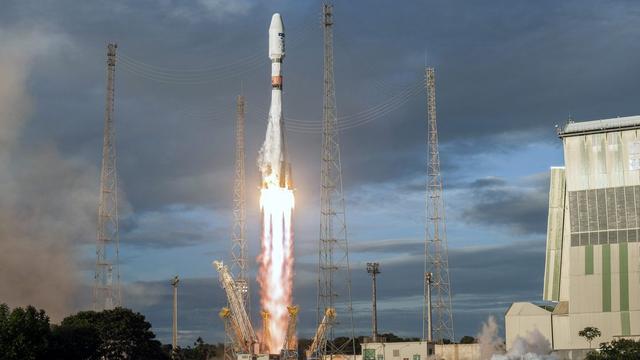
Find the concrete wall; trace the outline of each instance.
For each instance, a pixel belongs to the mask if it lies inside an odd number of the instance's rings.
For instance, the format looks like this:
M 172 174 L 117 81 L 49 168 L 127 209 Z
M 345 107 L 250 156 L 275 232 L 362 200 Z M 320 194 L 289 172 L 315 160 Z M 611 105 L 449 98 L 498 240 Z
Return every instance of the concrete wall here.
M 362 344 L 362 352 L 363 360 L 372 360 L 372 358 L 375 354 L 374 360 L 425 360 L 427 357 L 427 342 L 395 342 L 393 343 L 366 343 Z
M 478 344 L 457 344 L 435 345 L 435 354 L 431 354 L 427 358 L 428 346 L 427 342 L 399 342 L 395 343 L 366 343 L 362 344 L 362 360 L 421 360 L 434 359 L 443 360 L 480 360 L 480 348 Z
M 551 312 L 541 308 L 539 306 L 529 303 L 520 302 L 512 304 L 505 316 L 505 323 L 506 347 L 509 351 L 518 337 L 526 338 L 531 333 L 537 330 L 548 340 L 550 345 L 552 344 L 552 337 L 553 337 L 551 320 L 552 316 Z
M 435 359 L 452 360 L 480 360 L 480 344 L 448 344 L 442 345 L 436 344 L 435 349 Z

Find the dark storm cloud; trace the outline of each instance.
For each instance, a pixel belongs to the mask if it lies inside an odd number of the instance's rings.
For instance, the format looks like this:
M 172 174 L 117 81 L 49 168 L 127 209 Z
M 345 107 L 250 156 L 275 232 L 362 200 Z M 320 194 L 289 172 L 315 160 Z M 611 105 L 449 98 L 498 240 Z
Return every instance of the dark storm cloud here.
M 508 183 L 503 179 L 493 178 L 479 179 L 471 183 L 465 194 L 468 194 L 467 203 L 462 211 L 462 218 L 468 222 L 493 226 L 506 226 L 519 233 L 530 234 L 545 234 L 548 208 L 548 177 L 546 174 L 528 180 L 529 186 L 524 181 Z
M 178 79 L 160 82 L 141 76 L 124 64 L 118 68 L 116 105 L 120 174 L 132 208 L 147 210 L 174 204 L 194 204 L 212 207 L 229 207 L 229 191 L 232 183 L 234 98 L 242 81 L 249 108 L 256 108 L 247 121 L 248 179 L 255 179 L 254 158 L 262 136 L 268 93 L 268 63 L 264 34 L 269 12 L 277 8 L 285 15 L 289 40 L 286 64 L 286 115 L 316 122 L 321 118 L 321 38 L 318 2 L 271 4 L 261 2 L 201 1 L 186 5 L 170 1 L 148 1 L 139 2 L 81 3 L 69 1 L 50 6 L 30 6 L 28 2 L 11 2 L 2 15 L 8 22 L 41 20 L 70 34 L 77 47 L 64 60 L 40 67 L 33 90 L 42 102 L 31 135 L 36 139 L 55 136 L 67 153 L 80 153 L 95 163 L 99 159 L 104 75 L 104 41 L 118 40 L 121 54 L 152 66 L 175 69 Z M 630 80 L 637 71 L 633 55 L 639 51 L 635 37 L 637 5 L 620 3 L 600 7 L 594 2 L 539 2 L 534 9 L 524 3 L 502 2 L 481 5 L 464 2 L 420 3 L 400 7 L 390 2 L 377 1 L 364 6 L 357 2 L 336 3 L 336 80 L 339 116 L 349 116 L 383 103 L 405 85 L 421 81 L 425 56 L 437 68 L 438 110 L 444 171 L 455 168 L 458 157 L 481 152 L 506 151 L 521 139 L 555 141 L 553 126 L 571 114 L 577 119 L 635 113 L 633 97 L 638 85 Z M 360 127 L 341 133 L 345 186 L 350 188 L 413 176 L 425 170 L 425 120 L 423 94 L 417 94 L 398 110 Z M 290 133 L 290 142 L 297 173 L 309 189 L 318 189 L 319 135 Z M 203 74 L 216 80 L 200 85 L 179 85 L 189 71 L 214 66 Z M 46 121 L 45 113 L 60 120 L 54 127 Z M 233 63 L 229 71 L 215 67 Z M 153 73 L 165 70 L 142 66 Z
M 213 238 L 226 238 L 228 233 L 229 214 L 216 212 L 201 208 L 195 207 L 174 206 L 157 210 L 130 214 L 120 221 L 121 238 L 124 244 L 142 247 L 149 247 L 162 248 L 187 246 L 205 243 Z

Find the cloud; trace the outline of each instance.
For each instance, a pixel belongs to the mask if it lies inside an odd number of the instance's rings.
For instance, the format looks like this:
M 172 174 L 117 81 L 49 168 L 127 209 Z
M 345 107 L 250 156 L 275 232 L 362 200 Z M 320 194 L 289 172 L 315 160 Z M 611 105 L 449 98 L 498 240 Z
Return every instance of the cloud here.
M 127 245 L 152 248 L 169 248 L 201 244 L 212 239 L 227 238 L 229 230 L 230 214 L 222 214 L 218 211 L 200 207 L 190 207 L 174 205 L 153 211 L 140 211 L 129 215 L 121 220 L 121 235 L 122 243 Z
M 238 16 L 247 14 L 254 4 L 252 0 L 198 0 L 187 5 L 179 1 L 159 1 L 160 6 L 163 6 L 169 14 L 178 18 L 185 19 L 192 22 L 196 22 L 205 21 L 213 19 L 219 21 L 227 22 L 230 17 Z
M 546 234 L 546 226 L 548 203 L 548 175 L 543 174 L 539 176 L 510 183 L 503 179 L 493 177 L 474 180 L 464 192 L 467 203 L 466 207 L 462 210 L 462 217 L 466 222 L 491 226 L 503 226 L 521 234 Z

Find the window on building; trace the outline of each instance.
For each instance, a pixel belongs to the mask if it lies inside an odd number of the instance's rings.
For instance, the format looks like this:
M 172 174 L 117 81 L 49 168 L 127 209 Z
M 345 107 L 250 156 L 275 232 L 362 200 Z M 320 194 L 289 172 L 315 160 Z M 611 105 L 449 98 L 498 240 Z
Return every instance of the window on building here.
M 420 360 L 420 355 L 418 354 L 414 354 L 413 356 L 413 360 Z
M 400 352 L 399 349 L 394 349 L 393 351 L 393 355 L 394 357 L 398 357 L 400 356 Z
M 363 354 L 364 360 L 376 360 L 376 356 L 375 351 L 374 349 L 364 349 Z

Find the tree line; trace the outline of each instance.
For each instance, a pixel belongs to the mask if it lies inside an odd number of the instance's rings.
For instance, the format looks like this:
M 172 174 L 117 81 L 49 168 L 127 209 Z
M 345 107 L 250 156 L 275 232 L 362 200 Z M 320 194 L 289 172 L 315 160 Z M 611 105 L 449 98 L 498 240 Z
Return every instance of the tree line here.
M 59 324 L 51 324 L 49 318 L 43 310 L 39 310 L 30 305 L 25 308 L 18 307 L 12 310 L 5 304 L 0 304 L 0 359 L 7 360 L 121 360 L 171 360 L 172 350 L 171 345 L 162 345 L 151 330 L 151 325 L 142 314 L 123 308 L 101 311 L 83 311 L 67 317 Z M 200 337 L 193 346 L 177 349 L 174 358 L 185 360 L 210 360 L 222 352 L 222 344 L 214 345 L 206 344 Z

